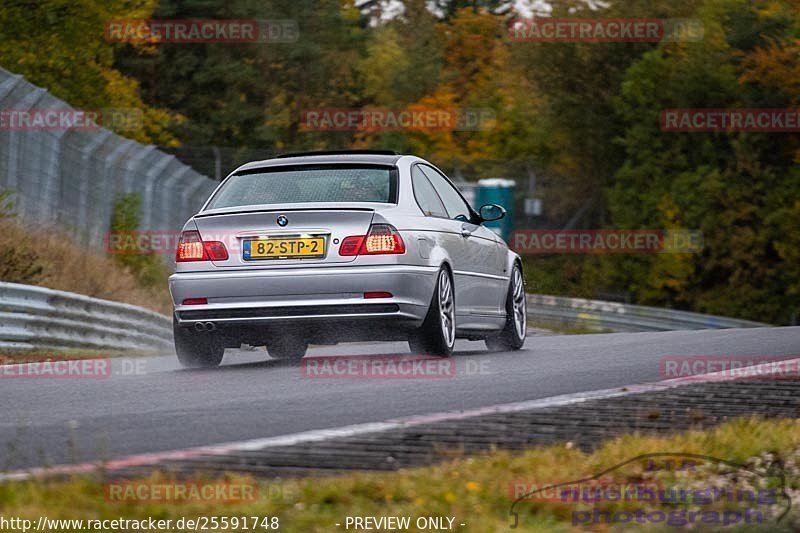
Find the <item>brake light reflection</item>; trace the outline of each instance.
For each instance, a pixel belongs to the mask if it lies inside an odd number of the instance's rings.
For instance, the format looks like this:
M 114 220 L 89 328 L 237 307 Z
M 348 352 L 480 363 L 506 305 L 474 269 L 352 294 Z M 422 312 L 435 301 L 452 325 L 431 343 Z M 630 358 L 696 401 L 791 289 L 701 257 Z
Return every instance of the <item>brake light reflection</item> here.
M 392 293 L 388 292 L 376 291 L 369 292 L 365 292 L 363 295 L 365 299 L 370 299 L 389 298 L 393 297 Z

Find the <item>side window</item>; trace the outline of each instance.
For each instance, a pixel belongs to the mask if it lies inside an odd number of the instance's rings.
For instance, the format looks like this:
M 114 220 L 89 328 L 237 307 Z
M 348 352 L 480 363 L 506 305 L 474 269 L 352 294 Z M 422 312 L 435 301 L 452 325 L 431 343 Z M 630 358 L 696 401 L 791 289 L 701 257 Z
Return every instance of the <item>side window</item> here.
M 412 183 L 415 198 L 419 206 L 426 216 L 432 216 L 448 218 L 447 213 L 439 197 L 427 177 L 423 173 L 417 164 L 412 169 Z
M 425 174 L 430 180 L 436 191 L 439 195 L 447 211 L 449 218 L 466 221 L 470 221 L 472 216 L 468 205 L 450 182 L 438 172 L 429 166 L 422 167 Z

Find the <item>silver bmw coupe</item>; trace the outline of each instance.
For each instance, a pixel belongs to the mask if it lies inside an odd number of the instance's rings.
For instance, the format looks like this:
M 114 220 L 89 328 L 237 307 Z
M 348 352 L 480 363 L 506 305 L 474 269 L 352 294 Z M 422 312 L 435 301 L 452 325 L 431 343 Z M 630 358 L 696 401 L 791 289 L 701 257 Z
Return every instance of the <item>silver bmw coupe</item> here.
M 177 356 L 185 367 L 219 366 L 225 348 L 237 348 L 244 344 L 265 347 L 274 358 L 302 358 L 310 344 L 332 344 L 349 341 L 407 340 L 413 353 L 451 356 L 456 338 L 484 340 L 490 349 L 515 350 L 522 347 L 526 333 L 526 307 L 521 258 L 483 223 L 505 217 L 504 208 L 490 203 L 475 211 L 446 176 L 429 162 L 414 156 L 378 151 L 300 153 L 242 165 L 227 177 L 211 195 L 199 212 L 185 224 L 177 246 L 175 272 L 168 281 L 174 305 L 174 339 Z

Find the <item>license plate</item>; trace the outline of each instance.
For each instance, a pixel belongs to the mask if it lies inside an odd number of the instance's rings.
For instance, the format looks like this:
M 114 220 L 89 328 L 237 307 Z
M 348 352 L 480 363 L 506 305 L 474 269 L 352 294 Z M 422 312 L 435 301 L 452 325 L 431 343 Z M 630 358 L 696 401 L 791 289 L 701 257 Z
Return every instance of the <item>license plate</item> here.
M 245 240 L 243 244 L 243 256 L 244 260 L 278 259 L 301 258 L 313 258 L 324 257 L 325 253 L 325 239 L 322 237 L 313 237 L 309 238 L 278 238 L 251 240 Z

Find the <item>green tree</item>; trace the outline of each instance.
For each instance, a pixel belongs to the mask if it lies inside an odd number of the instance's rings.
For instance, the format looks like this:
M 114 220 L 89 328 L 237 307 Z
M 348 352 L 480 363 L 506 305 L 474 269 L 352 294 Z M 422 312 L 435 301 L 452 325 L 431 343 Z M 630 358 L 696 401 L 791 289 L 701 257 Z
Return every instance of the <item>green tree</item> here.
M 645 53 L 657 47 L 651 43 L 637 43 L 511 42 L 511 63 L 522 66 L 522 72 L 538 97 L 534 114 L 538 125 L 545 134 L 533 136 L 530 151 L 540 156 L 540 163 L 548 173 L 561 177 L 559 183 L 561 194 L 548 200 L 549 209 L 559 214 L 559 219 L 564 221 L 581 206 L 587 198 L 594 197 L 598 200 L 582 222 L 586 225 L 595 227 L 603 222 L 603 188 L 611 183 L 617 170 L 624 163 L 625 151 L 616 141 L 624 132 L 625 124 L 616 107 L 623 80 L 629 67 Z M 697 0 L 635 0 L 591 6 L 582 0 L 560 0 L 553 3 L 553 16 L 559 18 L 665 18 L 690 17 Z
M 33 83 L 43 87 L 72 106 L 91 109 L 114 108 L 134 108 L 142 111 L 143 123 L 141 128 L 120 132 L 141 142 L 151 142 L 167 145 L 176 145 L 175 137 L 166 130 L 168 124 L 180 118 L 165 110 L 144 104 L 139 94 L 139 85 L 135 78 L 125 76 L 114 68 L 114 46 L 104 40 L 104 26 L 112 20 L 126 18 L 148 18 L 157 0 L 110 1 L 106 0 L 43 0 L 39 1 L 5 0 L 0 11 L 0 65 L 13 72 L 23 75 Z
M 690 44 L 665 44 L 646 54 L 626 72 L 618 109 L 626 127 L 620 142 L 627 155 L 609 191 L 608 210 L 611 224 L 623 227 L 665 227 L 671 223 L 704 232 L 705 247 L 702 253 L 683 260 L 669 272 L 678 283 L 664 288 L 665 264 L 676 259 L 665 254 L 638 258 L 605 258 L 602 271 L 610 282 L 631 290 L 639 300 L 654 304 L 673 303 L 705 312 L 734 315 L 770 322 L 788 322 L 794 300 L 786 291 L 797 291 L 796 271 L 790 262 L 799 243 L 793 224 L 800 195 L 800 174 L 794 161 L 796 144 L 782 141 L 783 134 L 745 133 L 673 133 L 660 131 L 659 111 L 666 108 L 789 107 L 793 96 L 775 86 L 790 80 L 766 81 L 744 83 L 742 56 L 758 57 L 759 51 L 796 35 L 798 19 L 786 18 L 786 10 L 757 11 L 751 3 L 740 0 L 708 1 L 697 12 L 706 27 L 703 41 Z
M 200 146 L 230 146 L 278 150 L 301 149 L 331 145 L 347 146 L 351 137 L 346 135 L 330 136 L 309 134 L 299 131 L 299 120 L 302 110 L 323 107 L 347 107 L 357 100 L 356 67 L 361 51 L 363 21 L 358 10 L 340 0 L 278 0 L 268 3 L 245 0 L 223 2 L 163 0 L 154 13 L 155 18 L 175 19 L 202 18 L 262 20 L 295 20 L 299 28 L 299 39 L 295 42 L 163 44 L 148 50 L 128 48 L 117 59 L 122 70 L 140 79 L 145 97 L 149 102 L 178 111 L 187 118 L 185 122 L 175 127 L 173 131 L 186 144 Z
M 133 273 L 142 284 L 148 287 L 162 286 L 167 274 L 166 265 L 160 256 L 152 250 L 140 249 L 134 249 L 111 255 L 113 259 Z M 137 193 L 126 193 L 118 196 L 114 204 L 110 224 L 110 233 L 118 235 L 123 238 L 134 237 L 140 226 L 141 196 Z

